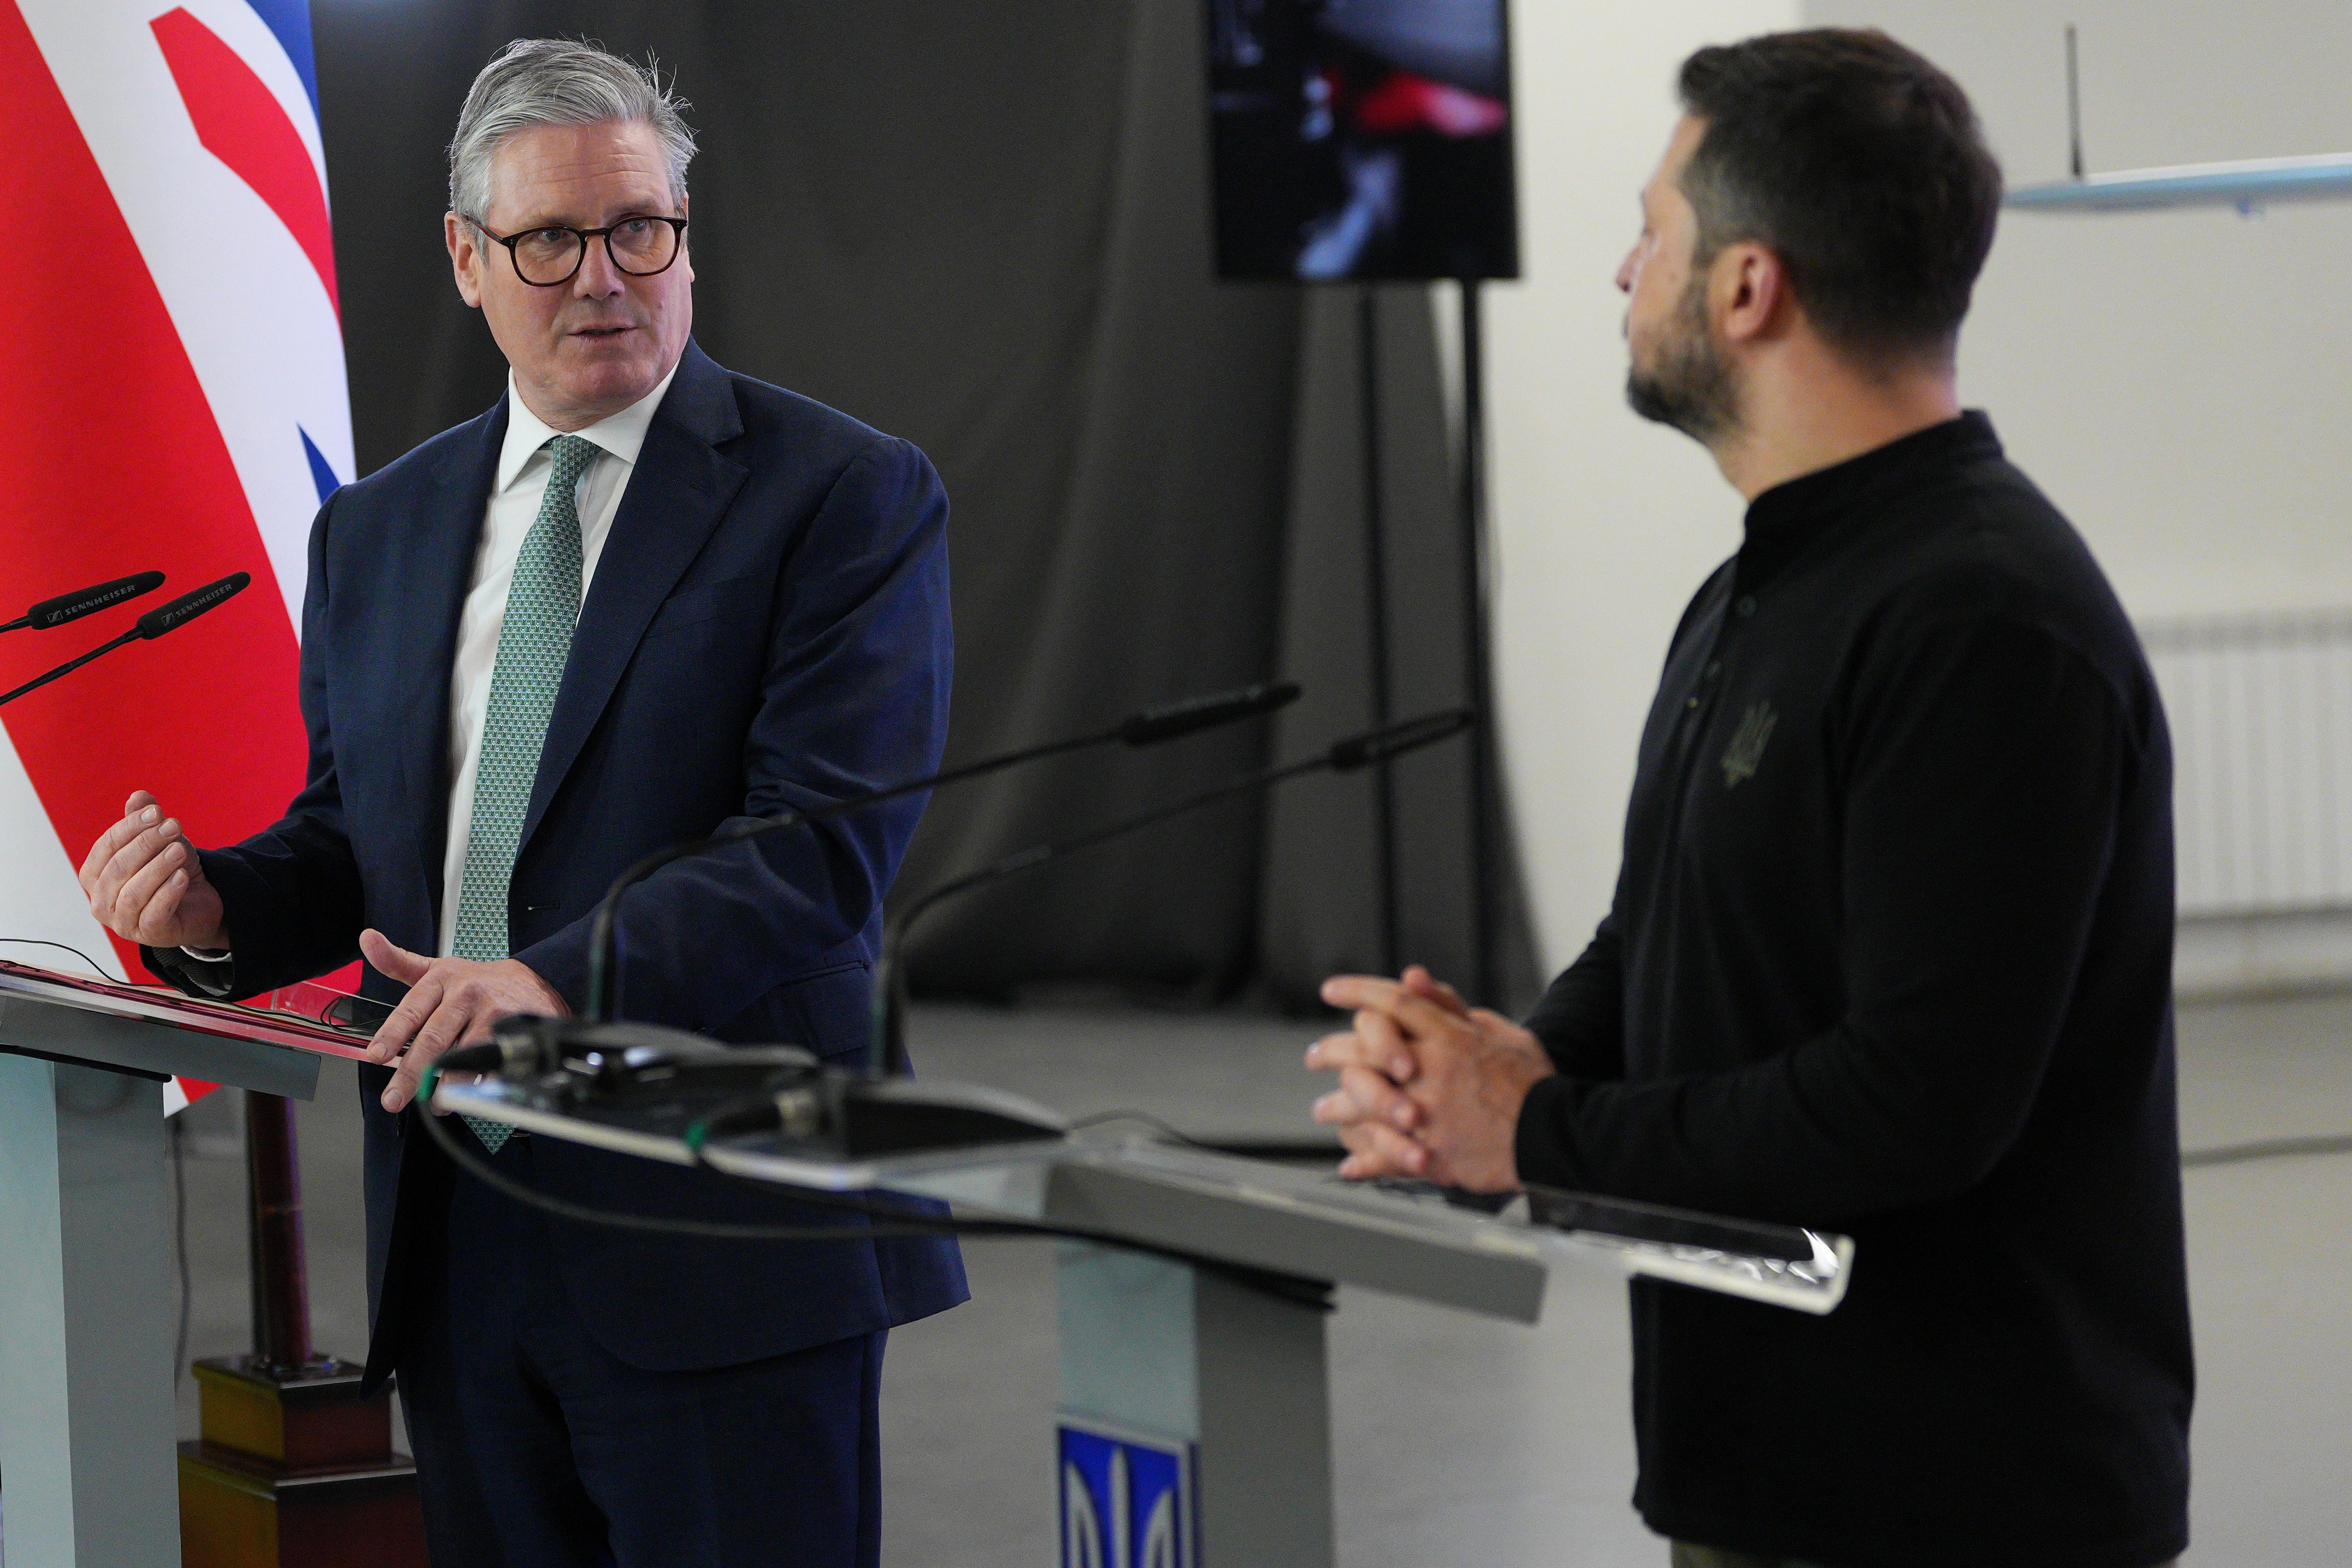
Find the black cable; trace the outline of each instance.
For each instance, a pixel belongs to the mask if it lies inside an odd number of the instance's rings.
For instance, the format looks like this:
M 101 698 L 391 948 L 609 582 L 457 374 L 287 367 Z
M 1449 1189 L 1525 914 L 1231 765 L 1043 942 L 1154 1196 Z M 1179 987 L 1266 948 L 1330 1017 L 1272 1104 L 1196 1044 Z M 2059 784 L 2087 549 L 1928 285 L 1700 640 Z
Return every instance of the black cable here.
M 57 949 L 72 954 L 98 973 L 100 978 L 112 981 L 115 977 L 80 950 L 60 942 L 41 939 L 27 939 L 0 936 L 0 943 L 20 945 L 33 945 Z

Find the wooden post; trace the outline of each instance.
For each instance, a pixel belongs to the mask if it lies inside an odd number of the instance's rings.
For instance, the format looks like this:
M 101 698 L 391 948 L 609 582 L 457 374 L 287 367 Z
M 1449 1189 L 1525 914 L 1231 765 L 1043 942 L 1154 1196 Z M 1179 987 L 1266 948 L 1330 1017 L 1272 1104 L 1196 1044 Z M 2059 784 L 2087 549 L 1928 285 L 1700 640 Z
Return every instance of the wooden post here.
M 246 1105 L 253 1327 L 252 1358 L 259 1367 L 282 1376 L 299 1373 L 312 1359 L 294 1112 L 291 1102 L 281 1097 L 248 1091 Z
M 197 1362 L 202 1436 L 180 1448 L 181 1531 L 184 1568 L 425 1568 L 424 1536 L 413 1461 L 392 1448 L 389 1391 L 361 1396 L 362 1367 L 314 1351 L 311 1343 L 293 1106 L 284 1098 L 247 1091 L 246 1116 L 253 1348 L 250 1354 Z

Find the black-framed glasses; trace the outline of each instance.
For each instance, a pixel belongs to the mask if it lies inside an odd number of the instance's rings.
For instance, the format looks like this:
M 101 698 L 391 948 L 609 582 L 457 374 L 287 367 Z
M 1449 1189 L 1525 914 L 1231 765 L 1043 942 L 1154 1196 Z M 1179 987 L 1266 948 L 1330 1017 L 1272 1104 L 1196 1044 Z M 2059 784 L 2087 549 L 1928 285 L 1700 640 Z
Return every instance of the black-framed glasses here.
M 570 281 L 583 265 L 590 240 L 602 237 L 614 268 L 627 275 L 644 277 L 660 274 L 674 263 L 681 250 L 687 218 L 639 215 L 602 228 L 583 229 L 545 225 L 502 237 L 470 218 L 478 232 L 507 248 L 518 277 L 529 285 L 555 288 Z

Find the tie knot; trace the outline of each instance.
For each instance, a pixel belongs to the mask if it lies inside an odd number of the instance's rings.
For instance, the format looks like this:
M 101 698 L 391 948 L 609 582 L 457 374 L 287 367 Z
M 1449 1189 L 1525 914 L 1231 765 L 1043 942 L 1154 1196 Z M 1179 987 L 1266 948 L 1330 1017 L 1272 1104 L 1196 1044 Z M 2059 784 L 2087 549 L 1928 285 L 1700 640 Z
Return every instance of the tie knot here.
M 565 434 L 555 437 L 546 445 L 551 453 L 554 473 L 559 482 L 569 483 L 576 479 L 602 451 L 596 444 L 575 435 Z

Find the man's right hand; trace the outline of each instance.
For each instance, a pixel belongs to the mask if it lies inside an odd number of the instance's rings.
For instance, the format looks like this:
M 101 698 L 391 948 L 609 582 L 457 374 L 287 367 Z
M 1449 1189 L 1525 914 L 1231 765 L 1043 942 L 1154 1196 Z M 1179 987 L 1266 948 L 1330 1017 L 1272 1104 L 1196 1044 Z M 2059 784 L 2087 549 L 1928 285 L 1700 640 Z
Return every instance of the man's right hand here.
M 195 849 L 186 843 L 178 821 L 166 816 L 152 795 L 142 790 L 131 795 L 122 818 L 97 839 L 79 870 L 79 880 L 93 917 L 123 940 L 158 948 L 226 949 L 227 942 L 219 892 L 206 880 Z

